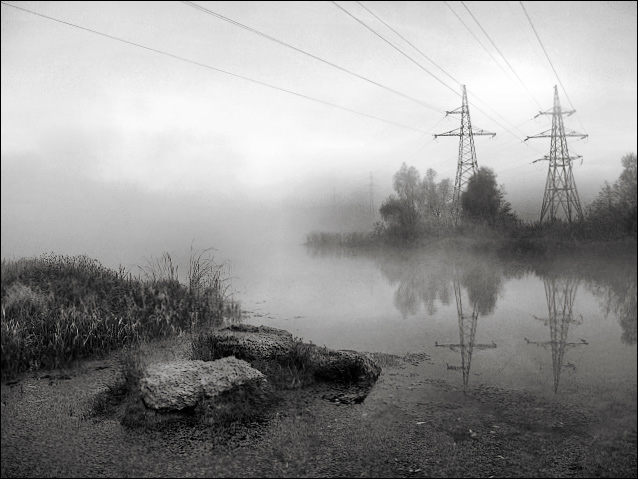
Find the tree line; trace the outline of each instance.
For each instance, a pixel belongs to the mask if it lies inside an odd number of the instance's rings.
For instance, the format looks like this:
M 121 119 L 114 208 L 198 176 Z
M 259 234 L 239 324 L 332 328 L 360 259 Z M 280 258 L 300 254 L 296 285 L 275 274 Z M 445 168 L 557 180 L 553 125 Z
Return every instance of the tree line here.
M 460 217 L 453 216 L 453 185 L 448 177 L 437 182 L 437 173 L 432 169 L 428 169 L 423 179 L 416 167 L 403 164 L 393 177 L 394 193 L 384 200 L 379 210 L 382 220 L 375 225 L 376 234 L 390 238 L 408 240 L 415 240 L 423 236 L 434 235 L 456 230 L 459 223 L 477 225 L 494 230 L 505 232 L 527 228 L 541 228 L 540 224 L 525 225 L 517 216 L 506 199 L 504 185 L 498 185 L 495 172 L 487 167 L 480 167 L 469 180 L 460 198 Z M 571 233 L 594 239 L 612 239 L 624 236 L 636 237 L 637 193 L 636 180 L 637 168 L 636 153 L 631 153 L 622 157 L 623 172 L 613 186 L 606 182 L 594 202 L 586 208 L 584 218 L 569 225 Z

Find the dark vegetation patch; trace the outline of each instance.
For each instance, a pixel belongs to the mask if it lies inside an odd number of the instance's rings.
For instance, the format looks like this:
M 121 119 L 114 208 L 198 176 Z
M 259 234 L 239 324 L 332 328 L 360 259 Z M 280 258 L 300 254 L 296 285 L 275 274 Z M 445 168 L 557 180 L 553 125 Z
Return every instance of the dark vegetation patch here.
M 2 260 L 1 290 L 2 300 L 0 367 L 3 381 L 14 379 L 20 372 L 65 367 L 80 359 L 100 356 L 110 351 L 154 338 L 169 337 L 210 325 L 220 324 L 225 317 L 239 317 L 239 305 L 230 298 L 226 263 L 218 264 L 204 251 L 192 252 L 186 284 L 180 282 L 178 270 L 167 253 L 147 266 L 140 268 L 141 273 L 135 276 L 121 267 L 115 271 L 86 256 L 67 256 L 48 254 L 39 257 L 14 260 Z
M 449 178 L 436 182 L 436 172 L 429 168 L 423 178 L 417 169 L 404 163 L 393 177 L 394 193 L 384 200 L 379 209 L 380 221 L 376 222 L 370 232 L 335 233 L 313 231 L 306 236 L 306 243 L 313 254 L 327 254 L 352 255 L 360 251 L 390 246 L 405 247 L 436 245 L 447 246 L 451 243 L 466 243 L 473 252 L 497 251 L 505 255 L 518 255 L 531 258 L 546 258 L 584 248 L 588 249 L 592 243 L 614 244 L 632 242 L 635 250 L 637 231 L 637 161 L 635 152 L 622 157 L 623 172 L 613 185 L 606 183 L 592 203 L 583 208 L 575 208 L 569 215 L 560 208 L 554 214 L 546 214 L 542 221 L 524 222 L 518 217 L 505 197 L 504 185 L 499 185 L 494 171 L 484 167 L 478 169 L 467 181 L 458 201 L 454 201 L 454 191 Z

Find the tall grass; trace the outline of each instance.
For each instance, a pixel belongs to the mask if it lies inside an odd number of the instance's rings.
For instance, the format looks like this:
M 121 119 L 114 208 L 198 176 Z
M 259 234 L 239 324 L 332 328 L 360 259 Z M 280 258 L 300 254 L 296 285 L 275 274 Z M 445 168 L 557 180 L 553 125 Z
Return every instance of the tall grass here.
M 96 260 L 83 256 L 67 256 L 51 254 L 16 260 L 1 260 L 1 289 L 2 294 L 0 366 L 2 380 L 10 379 L 22 371 L 53 368 L 68 365 L 78 359 L 96 356 L 143 340 L 174 335 L 196 330 L 204 326 L 221 323 L 224 317 L 238 317 L 240 309 L 229 293 L 228 263 L 217 264 L 206 250 L 194 252 L 192 248 L 187 283 L 182 285 L 169 253 L 141 268 L 141 274 L 135 276 L 121 267 L 116 271 L 106 268 Z

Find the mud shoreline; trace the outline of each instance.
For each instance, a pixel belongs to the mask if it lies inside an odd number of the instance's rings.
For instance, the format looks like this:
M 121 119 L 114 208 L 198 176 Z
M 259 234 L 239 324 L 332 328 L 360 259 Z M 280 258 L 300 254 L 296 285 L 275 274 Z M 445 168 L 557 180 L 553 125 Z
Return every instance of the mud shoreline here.
M 98 477 L 202 477 L 636 477 L 636 403 L 613 401 L 594 407 L 585 403 L 565 404 L 517 391 L 483 387 L 470 388 L 466 393 L 443 379 L 433 379 L 427 355 L 388 360 L 377 383 L 363 404 L 343 405 L 322 399 L 321 389 L 292 392 L 267 421 L 234 429 L 222 443 L 213 441 L 202 431 L 181 427 L 151 433 L 130 430 L 121 425 L 117 417 L 89 418 L 86 413 L 94 397 L 116 381 L 119 373 L 116 353 L 108 359 L 89 361 L 73 369 L 22 375 L 19 381 L 2 385 L 2 477 L 71 476 Z

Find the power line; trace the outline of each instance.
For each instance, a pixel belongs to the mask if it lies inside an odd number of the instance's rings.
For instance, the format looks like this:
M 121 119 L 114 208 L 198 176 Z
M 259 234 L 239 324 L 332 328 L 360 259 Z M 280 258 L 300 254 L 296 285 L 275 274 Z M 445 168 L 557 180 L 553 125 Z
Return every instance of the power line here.
M 491 158 L 504 151 L 512 148 L 515 145 L 510 141 L 509 143 L 506 139 L 504 144 L 497 144 L 492 146 L 488 144 L 483 151 L 483 155 L 488 156 Z M 540 150 L 539 150 L 530 146 L 531 147 L 528 148 L 536 151 L 535 155 L 541 154 Z M 495 162 L 499 164 L 510 160 L 504 159 Z M 525 147 L 529 146 L 525 143 L 522 143 L 527 146 Z
M 483 44 L 480 40 L 463 20 L 452 8 L 447 1 L 443 1 L 450 10 L 462 24 L 466 28 L 479 44 L 489 55 L 509 79 L 509 76 L 506 71 L 493 55 Z
M 224 70 L 157 49 L 143 45 L 82 26 L 52 17 L 30 10 L 0 1 L 1 4 L 44 18 L 107 38 L 130 45 L 157 53 L 188 63 L 231 76 L 283 92 L 346 111 L 397 126 L 424 133 L 424 130 L 419 129 L 364 113 L 341 106 L 300 93 L 296 92 L 248 77 L 235 73 Z
M 543 69 L 547 75 L 548 78 L 553 78 L 553 75 L 543 57 L 541 56 L 536 47 L 536 42 L 533 42 L 531 36 L 526 28 L 521 28 L 517 29 L 523 34 L 527 43 L 533 52 L 540 65 L 542 65 Z M 519 19 L 519 15 L 515 13 L 513 8 L 510 2 L 506 2 L 507 7 L 512 17 L 517 20 Z M 528 21 L 523 20 L 526 26 L 527 22 Z
M 530 96 L 535 103 L 536 103 L 540 110 L 542 110 L 542 107 L 532 94 L 526 85 L 519 76 L 509 62 L 505 57 L 485 30 L 463 1 L 460 2 L 468 12 L 496 50 L 501 56 L 507 65 L 511 70 Z
M 339 5 L 333 0 L 332 3 L 342 11 L 359 23 L 375 35 L 388 44 L 416 65 L 438 81 L 447 88 L 454 92 L 457 95 L 461 95 L 440 79 L 406 53 L 398 47 L 377 32 L 362 21 Z M 491 120 L 520 141 L 524 141 L 514 133 L 483 110 L 475 105 L 473 105 L 476 109 L 480 111 Z
M 521 163 L 516 166 L 515 166 L 499 171 L 499 174 L 503 174 L 520 168 L 526 166 L 533 164 L 535 162 L 531 161 L 533 162 L 529 162 Z M 517 160 L 512 161 L 511 163 L 515 163 L 516 164 L 520 162 L 521 161 L 526 160 L 532 157 L 537 156 L 536 154 L 531 154 Z
M 474 38 L 477 42 L 488 54 L 492 59 L 496 65 L 500 68 L 507 78 L 511 81 L 511 79 L 508 73 L 489 50 L 485 46 L 458 14 L 454 11 L 447 1 L 444 2 L 448 8 L 456 17 L 467 30 Z M 513 125 L 499 114 L 497 113 L 501 118 L 512 126 L 519 131 L 517 127 Z M 476 98 L 480 100 L 481 99 L 475 96 Z M 471 102 L 469 103 L 474 106 Z
M 502 71 L 509 80 L 512 81 L 510 76 L 506 70 L 505 70 L 501 64 L 494 56 L 485 46 L 481 41 L 470 28 L 463 20 L 452 8 L 446 0 L 444 2 L 448 8 L 456 17 L 466 29 L 474 38 L 481 47 L 485 50 L 495 63 Z M 515 126 L 496 112 L 499 117 L 503 118 L 503 120 L 509 124 L 515 129 L 522 133 L 522 131 L 517 127 L 519 126 Z M 474 96 L 479 100 L 481 98 Z M 536 101 L 533 97 L 531 98 Z M 476 23 L 478 23 L 475 18 Z M 489 38 L 487 34 L 485 35 Z M 517 137 L 517 139 L 521 139 Z M 468 11 L 469 13 L 469 8 Z M 471 11 L 470 14 L 471 16 Z M 479 26 L 480 28 L 480 23 Z M 538 106 L 538 102 L 537 103 Z
M 423 144 L 419 146 L 411 153 L 409 151 L 422 140 L 426 138 L 426 134 L 421 134 L 418 138 L 411 143 L 404 151 L 400 151 L 398 154 L 406 157 L 406 162 L 412 159 L 422 152 L 427 146 L 431 146 L 432 140 Z M 449 117 L 447 115 L 442 117 L 431 127 L 426 131 L 430 132 L 436 128 L 440 123 Z
M 393 28 L 378 16 L 359 1 L 355 2 L 367 11 L 384 25 L 398 36 L 419 53 L 427 60 L 440 70 L 452 80 L 461 86 L 461 83 L 449 74 L 435 62 L 430 58 L 422 51 Z
M 359 1 L 356 1 L 359 5 L 367 11 L 389 29 L 403 40 L 420 54 L 427 60 L 444 73 L 448 77 L 458 85 L 461 86 L 461 83 L 446 71 L 430 58 L 421 50 L 403 36 L 377 15 Z M 514 128 L 519 129 L 493 109 L 484 101 L 475 94 L 474 97 L 486 106 L 504 121 Z M 469 105 L 476 106 L 471 101 Z M 476 108 L 482 111 L 477 106 Z
M 572 109 L 575 110 L 574 106 L 554 66 L 537 32 L 529 15 L 522 2 L 523 1 L 518 0 L 527 18 L 546 57 L 558 81 L 561 86 Z M 585 129 L 579 118 L 579 122 L 584 131 Z
M 431 146 L 432 141 L 425 143 L 412 153 L 411 154 L 407 153 L 404 153 L 405 157 L 406 156 L 404 161 L 409 161 L 416 157 L 416 156 L 421 154 L 426 148 L 426 147 Z
M 428 70 L 399 48 L 355 16 L 346 10 L 334 1 L 331 1 L 334 5 L 367 29 L 382 40 L 391 46 L 400 53 L 417 66 L 428 74 L 434 78 L 444 86 L 450 90 L 457 95 L 460 95 L 453 88 L 448 85 L 435 75 Z
M 505 150 L 512 147 L 514 144 L 512 140 L 507 141 L 498 145 L 488 145 L 484 147 L 484 155 L 488 155 L 492 156 Z M 537 153 L 531 155 L 538 155 L 542 151 L 532 146 L 527 142 L 523 142 L 524 145 Z M 517 128 L 533 120 L 528 120 L 518 125 Z M 504 161 L 510 161 L 508 160 L 500 160 L 497 164 L 501 163 Z
M 193 2 L 187 1 L 180 2 L 204 13 L 205 13 L 244 29 L 269 40 L 303 54 L 339 70 L 382 88 L 412 101 L 434 111 L 441 113 L 442 111 L 431 106 L 417 99 L 405 94 L 358 74 L 327 60 L 325 60 L 313 54 L 273 37 L 260 31 L 201 6 Z
M 435 128 L 444 120 L 450 117 L 446 116 L 442 116 L 436 123 L 426 130 L 428 133 L 421 133 L 413 140 L 408 143 L 402 145 L 395 155 L 402 156 L 407 155 L 407 158 L 410 159 L 414 157 L 419 152 L 425 148 L 431 142 L 427 142 L 419 147 L 421 141 L 428 137 L 430 132 Z M 416 146 L 416 149 L 413 148 Z

